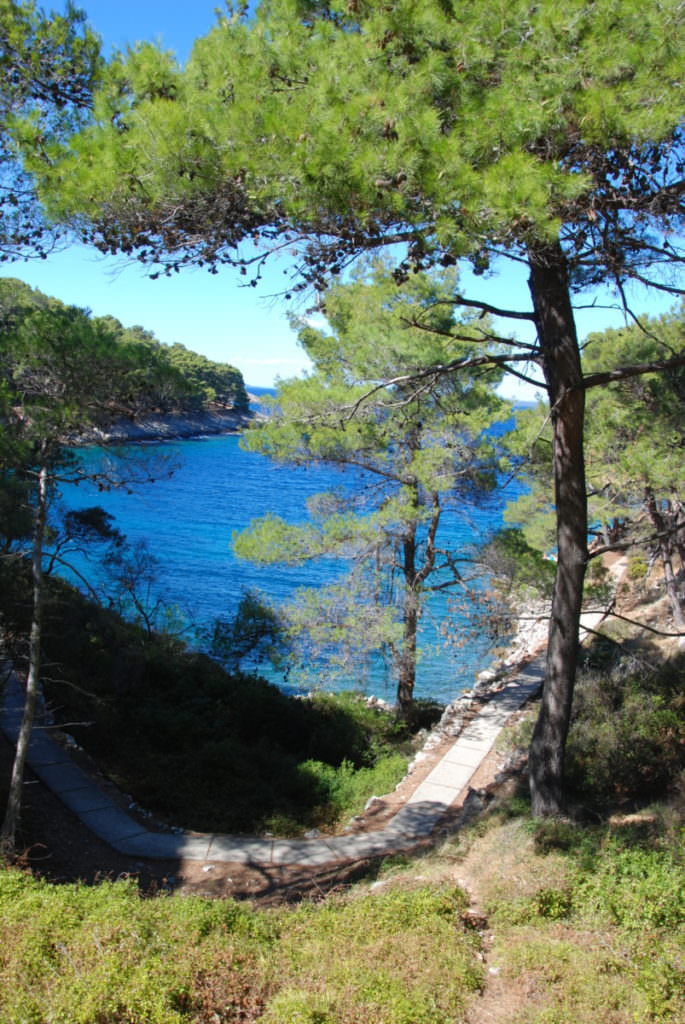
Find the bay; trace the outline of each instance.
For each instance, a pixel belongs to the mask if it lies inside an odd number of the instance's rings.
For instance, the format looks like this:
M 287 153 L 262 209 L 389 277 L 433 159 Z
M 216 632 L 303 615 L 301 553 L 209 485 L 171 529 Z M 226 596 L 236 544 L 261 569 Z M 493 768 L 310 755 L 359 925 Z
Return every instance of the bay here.
M 144 540 L 159 564 L 157 586 L 165 602 L 176 607 L 203 632 L 218 617 L 231 617 L 245 589 L 258 590 L 276 604 L 290 597 L 299 586 L 320 586 L 332 580 L 341 567 L 329 559 L 292 568 L 281 566 L 260 567 L 237 558 L 231 548 L 232 532 L 244 529 L 252 519 L 272 512 L 291 522 L 305 521 L 307 497 L 340 485 L 352 488 L 359 485 L 354 475 L 318 465 L 305 468 L 284 466 L 241 448 L 238 435 L 225 435 L 217 437 L 129 446 L 120 452 L 128 458 L 152 457 L 178 466 L 170 477 L 159 476 L 154 482 L 101 492 L 94 483 L 63 487 L 62 505 L 72 509 L 98 504 L 115 517 L 115 524 L 132 544 Z M 473 683 L 474 677 L 490 660 L 486 631 L 472 633 L 469 616 L 458 612 L 449 631 L 466 636 L 463 647 L 445 650 L 439 642 L 439 625 L 447 610 L 445 596 L 431 598 L 423 618 L 421 644 L 425 652 L 418 665 L 416 695 L 448 702 Z M 504 504 L 518 492 L 517 484 L 497 491 L 451 517 L 444 534 L 453 550 L 460 552 L 482 540 L 501 525 Z M 395 684 L 378 663 L 363 677 L 321 682 L 322 687 L 355 688 L 393 700 Z M 82 449 L 80 455 L 86 469 L 96 470 L 109 455 L 107 449 Z M 286 680 L 265 672 L 274 681 L 287 686 Z M 92 574 L 93 567 L 82 564 L 77 567 Z

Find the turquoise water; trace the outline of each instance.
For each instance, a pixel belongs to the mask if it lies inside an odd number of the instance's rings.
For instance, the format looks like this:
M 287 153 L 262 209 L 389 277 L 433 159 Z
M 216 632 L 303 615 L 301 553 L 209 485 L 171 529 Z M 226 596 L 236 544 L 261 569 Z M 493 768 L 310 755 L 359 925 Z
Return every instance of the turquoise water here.
M 66 507 L 75 508 L 98 504 L 111 513 L 129 542 L 145 541 L 159 562 L 157 585 L 160 595 L 202 630 L 219 617 L 231 617 L 245 588 L 259 590 L 276 603 L 289 597 L 298 586 L 317 586 L 330 581 L 339 567 L 329 561 L 296 567 L 259 567 L 236 558 L 231 549 L 231 534 L 246 527 L 251 519 L 272 512 L 294 522 L 306 519 L 306 500 L 311 495 L 338 485 L 353 488 L 361 485 L 358 477 L 321 467 L 297 468 L 280 466 L 261 456 L 241 450 L 237 435 L 128 447 L 122 451 L 133 458 L 166 459 L 178 467 L 170 478 L 157 475 L 155 482 L 102 492 L 91 482 L 63 488 L 62 499 Z M 488 663 L 488 639 L 481 634 L 469 637 L 462 648 L 451 653 L 433 650 L 437 626 L 445 611 L 445 597 L 432 599 L 424 616 L 422 644 L 427 650 L 418 668 L 417 695 L 449 701 L 461 690 L 472 686 L 474 674 Z M 504 502 L 515 494 L 500 489 L 474 507 L 464 505 L 445 520 L 442 537 L 454 551 L 462 551 L 500 526 Z M 392 699 L 395 685 L 377 666 L 370 679 L 349 679 L 343 683 Z M 108 455 L 95 447 L 81 452 L 86 467 L 97 470 Z M 464 633 L 468 619 L 458 614 L 451 632 Z

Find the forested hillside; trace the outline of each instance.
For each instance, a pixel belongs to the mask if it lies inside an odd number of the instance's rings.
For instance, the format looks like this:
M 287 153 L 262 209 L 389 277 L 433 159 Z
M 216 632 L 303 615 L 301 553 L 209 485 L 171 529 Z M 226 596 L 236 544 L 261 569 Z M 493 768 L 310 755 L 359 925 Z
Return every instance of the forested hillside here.
M 101 419 L 123 415 L 135 418 L 155 413 L 194 412 L 212 407 L 246 413 L 249 405 L 242 374 L 235 367 L 214 361 L 179 344 L 168 345 L 159 341 L 152 332 L 139 325 L 125 327 L 113 316 L 93 317 L 86 308 L 70 307 L 15 278 L 2 278 L 0 282 L 0 335 L 8 336 L 19 329 L 40 331 L 41 317 L 58 314 L 69 318 L 73 331 L 85 326 L 96 334 L 109 360 L 117 362 L 117 374 L 112 376 L 112 394 L 108 410 L 106 404 L 101 410 Z M 8 386 L 20 392 L 27 382 L 24 370 L 10 359 L 8 345 L 4 343 L 0 357 L 0 371 Z M 86 385 L 89 371 L 81 362 L 80 370 Z M 118 395 L 116 387 L 124 387 Z

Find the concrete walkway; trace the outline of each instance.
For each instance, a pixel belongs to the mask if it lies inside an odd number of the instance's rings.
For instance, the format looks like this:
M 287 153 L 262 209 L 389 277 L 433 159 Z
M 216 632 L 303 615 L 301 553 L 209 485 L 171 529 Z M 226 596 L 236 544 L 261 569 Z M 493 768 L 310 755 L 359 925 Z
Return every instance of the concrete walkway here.
M 121 853 L 138 857 L 272 865 L 306 865 L 318 868 L 332 862 L 363 859 L 407 850 L 430 835 L 450 807 L 467 798 L 469 782 L 509 717 L 540 690 L 544 674 L 541 662 L 535 660 L 509 679 L 504 688 L 493 695 L 389 823 L 377 831 L 301 840 L 235 837 L 228 835 L 149 831 L 110 799 L 43 727 L 34 728 L 28 755 L 29 767 L 91 831 Z M 23 708 L 23 688 L 13 672 L 5 687 L 0 715 L 0 727 L 12 744 L 16 744 Z

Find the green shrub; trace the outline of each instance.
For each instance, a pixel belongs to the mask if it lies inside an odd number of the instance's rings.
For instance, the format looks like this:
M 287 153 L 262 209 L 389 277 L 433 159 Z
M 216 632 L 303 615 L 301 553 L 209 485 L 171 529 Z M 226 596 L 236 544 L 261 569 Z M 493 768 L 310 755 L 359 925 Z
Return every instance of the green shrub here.
M 634 554 L 629 557 L 627 567 L 627 577 L 633 582 L 644 581 L 648 571 L 648 563 L 642 555 L 638 554 Z
M 53 886 L 12 870 L 0 872 L 0 926 L 4 938 L 0 954 L 0 1019 L 6 1024 L 191 1024 L 271 1022 L 281 1024 L 437 1024 L 462 1018 L 466 1000 L 483 979 L 476 956 L 478 939 L 460 923 L 466 900 L 459 889 L 436 886 L 353 895 L 291 910 L 259 912 L 231 901 L 209 901 L 193 897 L 141 899 L 128 883 L 106 883 L 96 886 Z
M 381 795 L 390 792 L 406 772 L 407 759 L 401 753 L 392 753 L 378 759 L 373 766 L 355 770 L 353 765 L 347 761 L 336 767 L 318 761 L 310 760 L 300 765 L 300 771 L 316 785 L 321 796 L 323 818 L 329 817 L 331 821 L 340 820 L 362 811 L 370 795 Z
M 592 871 L 583 873 L 576 884 L 574 898 L 579 913 L 610 921 L 626 929 L 641 931 L 646 928 L 677 930 L 685 927 L 685 869 L 670 854 L 661 850 L 625 848 L 615 841 L 605 846 Z
M 532 591 L 542 597 L 551 596 L 555 573 L 554 564 L 545 558 L 542 552 L 528 544 L 523 531 L 520 527 L 506 527 L 499 530 L 480 552 L 480 557 L 496 579 L 505 580 L 513 591 L 520 594 Z
M 624 658 L 602 672 L 592 671 L 581 674 L 576 690 L 573 719 L 567 744 L 566 761 L 568 782 L 577 795 L 589 802 L 601 806 L 654 799 L 672 789 L 685 766 L 685 718 L 683 714 L 682 682 L 685 660 L 681 655 L 650 672 Z

